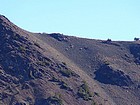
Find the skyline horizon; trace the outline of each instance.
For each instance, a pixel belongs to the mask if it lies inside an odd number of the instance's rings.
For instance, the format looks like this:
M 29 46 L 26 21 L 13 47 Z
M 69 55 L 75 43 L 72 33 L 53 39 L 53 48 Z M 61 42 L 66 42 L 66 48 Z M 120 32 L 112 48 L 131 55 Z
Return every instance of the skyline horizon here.
M 42 32 L 49 33 L 62 33 L 66 35 L 75 36 L 84 38 L 97 39 L 105 40 L 109 38 L 116 41 L 125 41 L 123 40 L 129 41 L 133 41 L 135 37 L 140 37 L 140 29 L 139 31 L 140 25 L 139 27 L 140 21 L 140 15 L 138 10 L 140 9 L 140 1 L 120 0 L 117 1 L 113 0 L 104 1 L 100 0 L 98 1 L 94 0 L 80 1 L 81 0 L 73 1 L 75 0 L 67 1 L 62 0 L 58 1 L 53 1 L 55 0 L 50 1 L 46 0 L 38 1 L 25 1 L 21 0 L 21 1 L 16 0 L 14 1 L 1 1 L 0 8 L 1 14 L 5 16 L 12 22 L 23 29 L 31 32 L 44 33 Z
M 134 38 L 139 38 L 140 40 L 140 37 L 135 37 L 131 40 L 116 40 L 112 39 L 109 37 L 105 39 L 96 38 L 92 37 L 87 37 L 79 35 L 80 36 L 69 34 L 68 34 L 61 32 L 42 32 L 44 31 L 40 32 L 35 32 L 28 30 L 25 29 L 19 26 L 15 23 L 11 21 L 8 17 L 3 14 L 0 14 L 1 15 L 5 17 L 11 22 L 15 25 L 24 30 L 32 33 L 39 33 L 43 34 L 43 33 L 47 34 L 56 33 L 62 34 L 68 36 L 72 36 L 76 37 L 89 39 L 102 40 L 106 40 L 111 39 L 113 41 L 134 41 L 136 39 Z

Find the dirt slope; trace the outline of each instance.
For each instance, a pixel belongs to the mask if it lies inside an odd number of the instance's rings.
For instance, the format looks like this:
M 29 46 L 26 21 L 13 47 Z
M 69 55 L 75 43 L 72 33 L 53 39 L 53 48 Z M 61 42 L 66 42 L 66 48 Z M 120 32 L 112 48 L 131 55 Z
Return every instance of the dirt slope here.
M 74 37 L 67 36 L 57 33 L 50 34 L 46 34 L 34 33 L 28 32 L 18 27 L 12 23 L 4 16 L 0 15 L 0 105 L 132 105 L 139 105 L 140 97 L 140 47 L 139 42 L 119 42 L 105 41 L 86 39 Z
M 68 36 L 65 36 L 61 34 L 57 33 L 52 33 L 54 34 L 36 34 L 36 36 L 60 52 L 73 62 L 91 77 L 96 83 L 100 85 L 104 91 L 108 94 L 117 105 L 139 105 L 140 97 L 140 62 L 140 45 L 139 41 L 135 42 L 122 42 L 106 41 L 87 39 Z

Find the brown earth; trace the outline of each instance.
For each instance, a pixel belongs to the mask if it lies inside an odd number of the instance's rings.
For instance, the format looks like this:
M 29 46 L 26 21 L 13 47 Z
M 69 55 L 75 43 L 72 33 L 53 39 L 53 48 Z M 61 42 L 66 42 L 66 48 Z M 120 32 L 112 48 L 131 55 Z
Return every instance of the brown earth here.
M 72 36 L 68 36 L 57 33 L 48 34 L 46 33 L 32 33 L 24 30 L 18 27 L 12 23 L 4 16 L 0 15 L 0 105 L 140 105 L 140 41 L 109 41 L 97 40 L 91 39 L 79 38 Z

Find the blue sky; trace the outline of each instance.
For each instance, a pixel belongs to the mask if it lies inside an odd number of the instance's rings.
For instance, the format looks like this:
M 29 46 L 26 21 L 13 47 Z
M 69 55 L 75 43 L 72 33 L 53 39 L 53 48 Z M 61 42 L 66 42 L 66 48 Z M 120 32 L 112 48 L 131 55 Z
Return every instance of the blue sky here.
M 9 18 L 11 21 L 20 27 L 26 30 L 33 32 L 44 32 L 48 33 L 57 32 L 69 35 L 88 38 L 99 39 L 106 39 L 110 38 L 113 40 L 133 40 L 135 36 L 136 37 L 140 37 L 140 0 L 0 0 L 0 14 L 2 14 Z

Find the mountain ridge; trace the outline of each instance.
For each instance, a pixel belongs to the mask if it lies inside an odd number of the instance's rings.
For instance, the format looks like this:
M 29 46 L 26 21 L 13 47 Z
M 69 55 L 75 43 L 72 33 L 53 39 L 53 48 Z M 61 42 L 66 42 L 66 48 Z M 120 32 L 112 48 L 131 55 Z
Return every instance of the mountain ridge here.
M 140 68 L 139 63 L 140 59 L 139 54 L 140 49 L 139 45 L 139 41 L 133 42 L 128 42 L 106 41 L 89 39 L 67 36 L 57 33 L 48 34 L 34 33 L 29 32 L 22 29 L 12 23 L 4 16 L 0 15 L 0 81 L 0 104 L 5 105 L 43 105 L 52 105 L 50 104 L 59 105 L 113 105 L 128 105 L 132 104 L 139 105 L 140 87 Z

